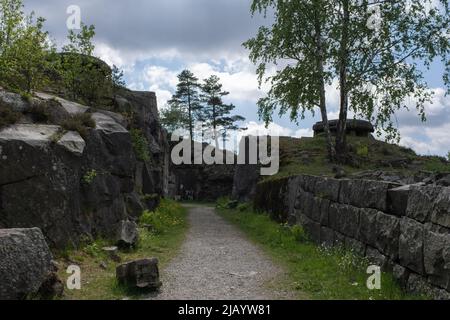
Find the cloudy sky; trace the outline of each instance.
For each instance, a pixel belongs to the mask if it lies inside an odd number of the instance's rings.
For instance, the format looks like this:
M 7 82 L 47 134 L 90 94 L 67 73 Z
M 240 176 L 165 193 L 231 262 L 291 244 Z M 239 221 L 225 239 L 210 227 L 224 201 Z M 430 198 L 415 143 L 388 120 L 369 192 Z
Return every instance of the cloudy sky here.
M 64 44 L 67 33 L 66 21 L 69 15 L 65 12 L 70 5 L 80 6 L 83 23 L 96 25 L 97 34 L 95 39 L 96 55 L 110 64 L 115 64 L 124 70 L 127 86 L 132 89 L 156 91 L 160 109 L 171 96 L 177 83 L 177 74 L 187 67 L 202 80 L 212 74 L 220 77 L 225 89 L 231 93 L 227 99 L 237 105 L 236 112 L 248 118 L 244 125 L 249 128 L 248 133 L 265 133 L 264 125 L 258 120 L 256 102 L 264 93 L 264 89 L 259 91 L 255 73 L 255 68 L 248 59 L 248 54 L 241 44 L 255 34 L 259 26 L 268 22 L 261 17 L 257 16 L 252 18 L 249 12 L 251 0 L 134 0 L 130 1 L 116 0 L 24 0 L 26 11 L 33 11 L 47 19 L 46 27 L 58 44 Z M 426 124 L 421 123 L 415 113 L 403 111 L 397 115 L 398 126 L 402 135 L 402 144 L 410 147 L 422 154 L 433 154 L 446 155 L 450 150 L 450 97 L 445 97 L 441 75 L 442 66 L 438 61 L 426 75 L 429 85 L 436 93 L 433 104 L 427 106 L 428 120 Z M 320 118 L 310 116 L 298 126 L 285 118 L 274 117 L 274 123 L 268 126 L 272 134 L 299 136 L 308 136 L 312 134 L 310 127 Z M 327 89 L 327 94 L 329 99 L 331 116 L 336 116 L 338 108 L 338 96 L 335 84 Z

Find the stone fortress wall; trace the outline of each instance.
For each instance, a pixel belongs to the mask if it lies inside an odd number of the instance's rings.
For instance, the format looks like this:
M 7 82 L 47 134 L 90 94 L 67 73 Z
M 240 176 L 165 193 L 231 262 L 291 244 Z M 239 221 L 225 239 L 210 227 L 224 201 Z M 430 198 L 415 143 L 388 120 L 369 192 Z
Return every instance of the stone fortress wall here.
M 450 299 L 450 187 L 414 185 L 404 186 L 388 182 L 365 180 L 342 180 L 313 176 L 302 175 L 258 184 L 254 202 L 256 209 L 269 212 L 275 220 L 303 226 L 313 241 L 321 245 L 328 246 L 340 245 L 368 258 L 370 262 L 380 266 L 383 270 L 391 272 L 399 282 L 408 292 L 425 293 L 436 299 Z

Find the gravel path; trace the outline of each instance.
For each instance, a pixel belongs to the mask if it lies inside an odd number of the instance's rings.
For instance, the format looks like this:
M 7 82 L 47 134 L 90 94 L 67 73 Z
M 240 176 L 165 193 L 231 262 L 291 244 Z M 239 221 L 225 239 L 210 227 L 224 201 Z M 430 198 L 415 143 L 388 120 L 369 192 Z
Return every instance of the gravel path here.
M 241 232 L 224 220 L 214 212 L 214 208 L 198 206 L 189 206 L 189 213 L 190 230 L 178 256 L 168 266 L 161 274 L 163 285 L 160 293 L 147 299 L 176 300 L 216 300 L 220 299 L 233 300 L 246 300 L 287 299 L 294 298 L 292 294 L 271 289 L 268 283 L 275 282 L 283 273 L 282 269 L 276 265 L 253 244 L 249 242 Z

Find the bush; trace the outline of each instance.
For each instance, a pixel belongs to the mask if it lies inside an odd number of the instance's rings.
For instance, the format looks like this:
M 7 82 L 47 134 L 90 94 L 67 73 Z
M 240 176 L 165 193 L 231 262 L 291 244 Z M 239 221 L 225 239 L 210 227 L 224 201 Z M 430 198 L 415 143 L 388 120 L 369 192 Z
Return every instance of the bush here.
M 0 103 L 0 128 L 2 128 L 6 126 L 14 124 L 20 119 L 21 115 L 21 114 L 12 110 L 11 107 L 5 104 Z
M 175 226 L 180 226 L 183 222 L 183 210 L 180 205 L 173 201 L 165 199 L 162 199 L 160 204 L 158 208 L 152 212 L 146 210 L 140 218 L 139 223 L 141 226 L 146 225 L 151 225 L 154 234 L 164 234 L 168 230 Z
M 74 131 L 78 132 L 83 139 L 87 139 L 86 138 L 88 134 L 88 128 L 95 128 L 95 121 L 92 119 L 91 114 L 87 113 L 81 113 L 73 115 L 62 123 L 62 127 L 66 130 L 70 131 Z
M 369 153 L 369 149 L 367 145 L 359 145 L 356 150 L 356 154 L 361 157 L 367 157 Z
M 133 147 L 137 158 L 142 161 L 146 162 L 150 160 L 150 156 L 149 143 L 143 133 L 140 129 L 131 129 L 130 132 L 132 140 Z
M 303 227 L 299 225 L 295 225 L 291 227 L 291 232 L 296 241 L 301 242 L 308 242 L 309 240 L 309 238 Z
M 36 103 L 31 106 L 31 108 L 26 111 L 26 114 L 32 115 L 31 116 L 34 122 L 41 123 L 48 123 L 50 119 L 50 113 L 48 108 L 46 104 L 44 103 Z

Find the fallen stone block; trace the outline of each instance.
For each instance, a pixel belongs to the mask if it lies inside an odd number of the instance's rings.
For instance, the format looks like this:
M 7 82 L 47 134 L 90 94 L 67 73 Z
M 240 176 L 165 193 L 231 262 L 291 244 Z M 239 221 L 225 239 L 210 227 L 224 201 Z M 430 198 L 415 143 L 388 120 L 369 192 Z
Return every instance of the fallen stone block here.
M 118 224 L 117 231 L 117 245 L 121 248 L 126 248 L 124 249 L 130 248 L 136 246 L 137 243 L 139 239 L 138 231 L 136 223 L 131 221 L 122 221 Z
M 159 278 L 158 260 L 155 258 L 147 259 L 137 260 L 120 265 L 116 269 L 116 276 L 118 283 L 125 286 L 129 288 L 134 288 L 150 290 L 158 290 L 162 285 L 162 284 Z

